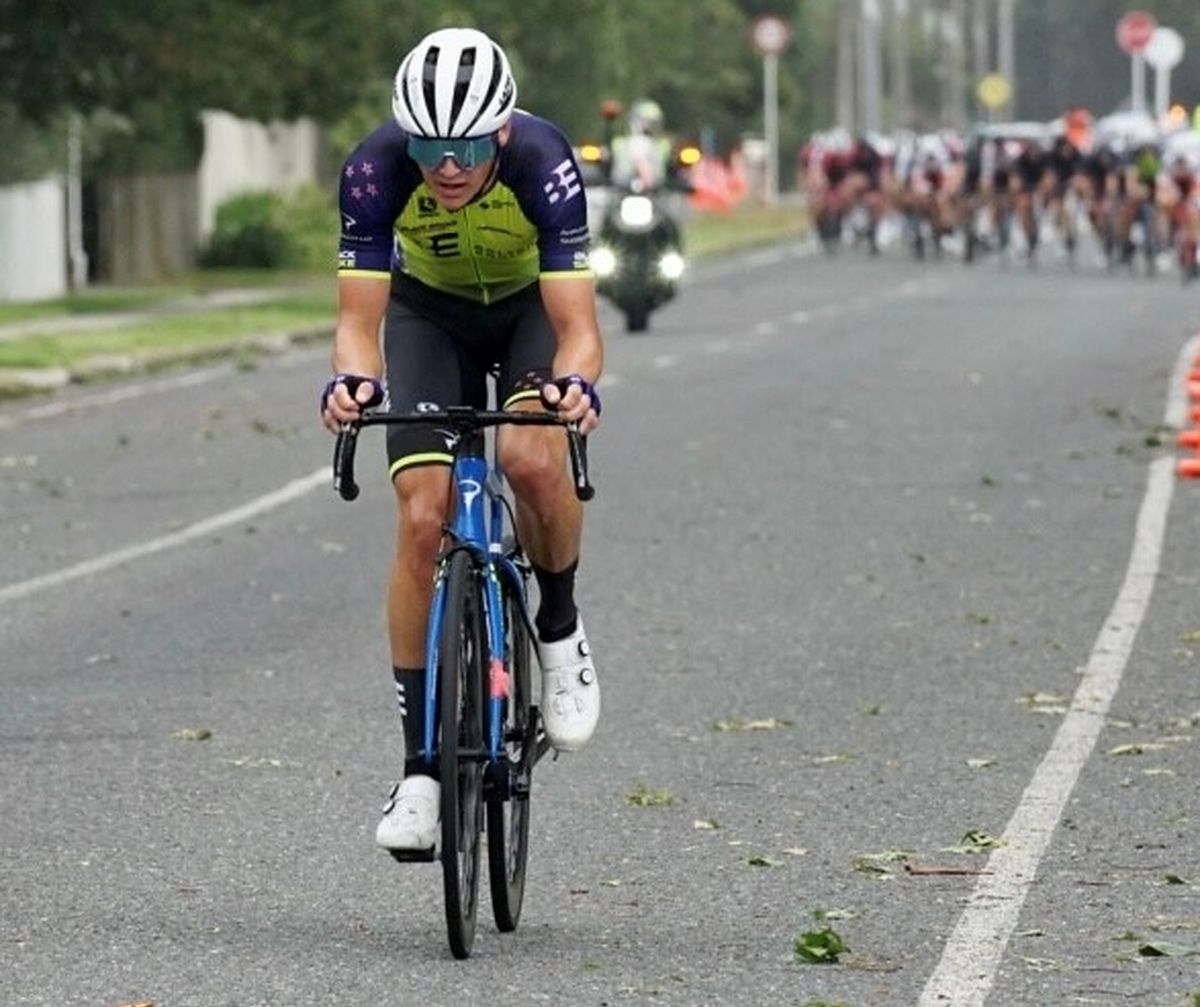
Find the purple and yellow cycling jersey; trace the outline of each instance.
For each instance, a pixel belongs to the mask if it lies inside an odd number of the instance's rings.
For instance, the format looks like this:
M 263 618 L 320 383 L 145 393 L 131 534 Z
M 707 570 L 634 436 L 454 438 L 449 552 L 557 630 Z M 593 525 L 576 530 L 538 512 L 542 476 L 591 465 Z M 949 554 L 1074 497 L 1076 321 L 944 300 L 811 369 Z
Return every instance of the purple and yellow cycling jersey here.
M 513 114 L 508 142 L 499 152 L 494 183 L 470 204 L 454 212 L 440 207 L 406 150 L 407 134 L 391 120 L 370 134 L 343 164 L 340 185 L 341 229 L 338 276 L 389 275 L 394 267 L 431 288 L 486 304 L 509 295 L 548 275 L 590 276 L 586 201 L 578 166 L 567 138 L 552 123 L 524 112 Z

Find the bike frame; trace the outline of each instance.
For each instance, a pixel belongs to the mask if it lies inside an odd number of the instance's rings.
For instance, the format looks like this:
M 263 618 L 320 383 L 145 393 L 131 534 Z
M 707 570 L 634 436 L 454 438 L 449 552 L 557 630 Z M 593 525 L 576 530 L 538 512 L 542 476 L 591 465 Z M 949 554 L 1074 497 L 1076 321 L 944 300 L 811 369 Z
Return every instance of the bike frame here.
M 482 450 L 482 437 L 478 436 L 475 444 L 461 447 L 453 465 L 453 481 L 456 488 L 455 516 L 447 531 L 452 541 L 439 560 L 427 630 L 423 758 L 432 765 L 437 760 L 437 681 L 446 592 L 446 572 L 450 555 L 463 548 L 470 551 L 484 573 L 484 615 L 488 648 L 487 661 L 489 682 L 486 724 L 487 760 L 499 759 L 504 741 L 502 736 L 505 701 L 509 693 L 509 675 L 504 663 L 504 646 L 507 628 L 501 590 L 502 579 L 508 582 L 518 600 L 521 618 L 528 624 L 526 582 L 513 558 L 504 553 L 502 544 L 507 506 L 504 496 L 505 481 L 497 461 L 490 468 Z

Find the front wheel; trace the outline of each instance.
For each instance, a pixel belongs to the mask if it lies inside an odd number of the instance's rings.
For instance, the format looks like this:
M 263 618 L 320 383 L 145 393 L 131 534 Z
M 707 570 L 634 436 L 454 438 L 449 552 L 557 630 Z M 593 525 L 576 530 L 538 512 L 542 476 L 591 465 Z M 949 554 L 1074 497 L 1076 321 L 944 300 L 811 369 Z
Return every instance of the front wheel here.
M 502 583 L 503 613 L 505 624 L 505 663 L 509 676 L 504 723 L 504 748 L 499 766 L 508 776 L 506 782 L 511 782 L 507 794 L 490 798 L 486 805 L 489 875 L 494 917 L 499 931 L 510 932 L 516 928 L 522 908 L 528 850 L 530 818 L 530 790 L 536 742 L 532 710 L 531 641 L 518 592 L 521 587 L 505 579 Z
M 486 648 L 481 586 L 475 566 L 466 551 L 452 555 L 447 573 L 446 598 L 440 641 L 439 699 L 440 703 L 440 750 L 442 859 L 446 917 L 449 943 L 454 957 L 469 957 L 475 936 L 482 822 L 483 716 L 483 681 Z
M 627 308 L 625 312 L 626 322 L 626 330 L 631 333 L 643 332 L 647 330 L 649 319 L 649 309 L 643 301 L 638 301 Z

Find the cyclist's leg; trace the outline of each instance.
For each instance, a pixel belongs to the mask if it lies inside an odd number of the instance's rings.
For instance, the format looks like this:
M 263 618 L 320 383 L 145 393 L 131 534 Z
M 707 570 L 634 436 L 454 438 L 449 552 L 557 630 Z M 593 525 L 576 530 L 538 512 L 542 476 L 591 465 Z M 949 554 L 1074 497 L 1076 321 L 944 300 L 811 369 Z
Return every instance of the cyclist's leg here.
M 499 460 L 517 499 L 517 533 L 533 566 L 539 589 L 539 604 L 535 621 L 543 670 L 543 710 L 548 735 L 556 748 L 567 750 L 581 747 L 592 735 L 599 713 L 599 690 L 574 595 L 575 577 L 579 561 L 583 513 L 568 470 L 566 439 L 561 431 L 547 427 L 505 427 L 498 432 Z M 541 409 L 538 386 L 549 375 L 556 340 L 536 289 L 524 303 L 516 302 L 520 311 L 502 362 L 499 385 L 506 408 Z
M 425 643 L 434 571 L 440 549 L 449 495 L 452 454 L 444 434 L 427 427 L 388 427 L 388 457 L 398 509 L 398 521 L 387 591 L 387 615 L 389 642 L 402 719 L 406 753 L 404 782 L 394 789 L 376 833 L 377 843 L 397 854 L 431 850 L 436 837 L 439 803 L 436 765 L 425 748 Z M 384 328 L 390 409 L 395 412 L 412 412 L 424 402 L 444 406 L 471 402 L 483 380 L 471 369 L 453 339 L 441 327 L 394 298 Z
M 396 667 L 422 667 L 425 657 L 425 637 L 433 571 L 441 545 L 445 521 L 454 444 L 447 432 L 424 426 L 390 426 L 386 429 L 389 466 L 397 501 L 399 520 L 388 597 L 389 642 Z M 474 365 L 447 327 L 394 300 L 389 310 L 384 334 L 390 409 L 399 413 L 458 405 L 486 405 L 484 373 Z

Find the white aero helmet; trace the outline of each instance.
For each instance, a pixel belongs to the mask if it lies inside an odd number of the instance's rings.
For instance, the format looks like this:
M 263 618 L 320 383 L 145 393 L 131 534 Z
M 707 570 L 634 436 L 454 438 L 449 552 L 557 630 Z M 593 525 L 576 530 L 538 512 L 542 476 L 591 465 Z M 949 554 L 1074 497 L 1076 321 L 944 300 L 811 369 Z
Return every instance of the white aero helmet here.
M 469 28 L 447 28 L 428 34 L 403 58 L 395 78 L 393 93 L 393 112 L 400 127 L 412 136 L 443 139 L 487 136 L 495 132 L 508 121 L 516 103 L 516 88 L 507 58 L 501 48 L 483 32 Z

